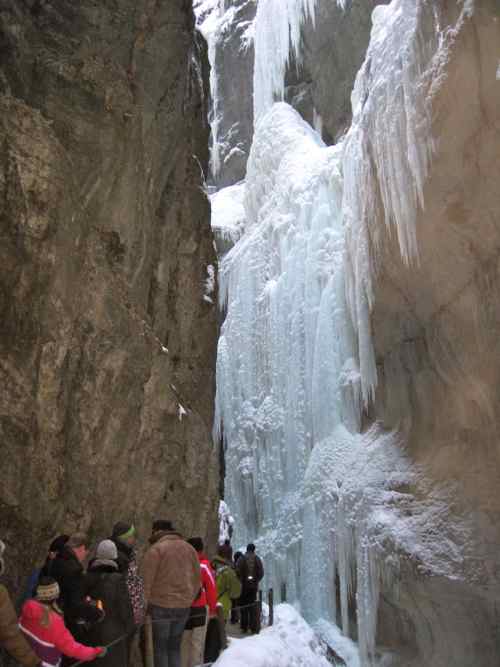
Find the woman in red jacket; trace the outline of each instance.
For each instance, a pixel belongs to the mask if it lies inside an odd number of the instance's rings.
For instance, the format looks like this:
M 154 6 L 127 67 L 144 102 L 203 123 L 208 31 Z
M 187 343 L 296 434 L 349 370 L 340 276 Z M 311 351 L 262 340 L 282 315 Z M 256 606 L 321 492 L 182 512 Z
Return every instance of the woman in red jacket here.
M 57 582 L 49 577 L 41 578 L 36 591 L 36 599 L 28 600 L 23 606 L 19 625 L 35 652 L 41 660 L 44 667 L 58 667 L 62 654 L 78 660 L 89 661 L 106 654 L 106 649 L 101 647 L 89 647 L 75 641 L 72 635 L 65 626 L 62 614 L 56 602 L 60 592 Z
M 197 553 L 200 565 L 201 575 L 201 586 L 198 596 L 192 603 L 189 617 L 182 636 L 181 655 L 181 667 L 192 667 L 204 663 L 204 651 L 208 620 L 216 615 L 217 593 L 215 579 L 210 563 L 203 552 L 204 545 L 200 536 L 187 540 Z

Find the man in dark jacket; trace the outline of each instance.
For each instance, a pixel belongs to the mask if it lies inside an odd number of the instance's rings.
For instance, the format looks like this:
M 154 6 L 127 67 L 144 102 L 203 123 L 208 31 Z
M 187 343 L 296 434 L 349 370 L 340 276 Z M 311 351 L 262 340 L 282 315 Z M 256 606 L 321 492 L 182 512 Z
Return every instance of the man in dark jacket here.
M 256 603 L 259 584 L 264 575 L 264 570 L 262 562 L 255 552 L 255 545 L 251 543 L 247 547 L 246 554 L 239 558 L 237 565 L 237 573 L 242 585 L 242 590 L 239 602 L 241 606 L 240 615 L 240 625 L 242 632 L 249 630 L 255 634 L 259 628 L 257 623 L 259 610 Z
M 94 624 L 84 633 L 85 643 L 94 646 L 105 646 L 124 636 L 131 636 L 135 629 L 133 611 L 124 575 L 118 571 L 117 557 L 118 557 L 116 546 L 111 540 L 104 540 L 98 545 L 95 559 L 90 563 L 86 578 L 86 593 L 94 600 L 99 600 L 103 607 L 104 617 L 102 621 Z M 106 655 L 99 662 L 99 667 L 128 667 L 130 642 L 123 640 L 111 646 Z
M 95 623 L 101 619 L 102 613 L 96 606 L 86 601 L 85 577 L 83 563 L 87 554 L 87 539 L 84 534 L 76 533 L 70 537 L 65 546 L 52 562 L 50 575 L 58 582 L 61 593 L 60 601 L 64 614 L 64 619 L 69 630 L 77 639 L 81 639 L 81 625 Z
M 201 584 L 200 566 L 197 554 L 193 547 L 184 540 L 180 534 L 173 530 L 171 522 L 164 520 L 157 520 L 153 524 L 150 542 L 151 546 L 144 557 L 143 568 L 146 602 L 153 621 L 154 663 L 156 667 L 181 667 L 181 646 L 182 634 L 193 602 L 199 595 Z

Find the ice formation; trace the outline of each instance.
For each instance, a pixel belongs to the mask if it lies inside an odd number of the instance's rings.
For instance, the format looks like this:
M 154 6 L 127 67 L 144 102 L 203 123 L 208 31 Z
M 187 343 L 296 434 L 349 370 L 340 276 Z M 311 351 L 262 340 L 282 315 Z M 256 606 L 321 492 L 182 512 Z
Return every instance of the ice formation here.
M 342 145 L 327 147 L 318 135 L 288 104 L 272 102 L 280 94 L 288 52 L 298 47 L 301 21 L 307 12 L 314 14 L 314 1 L 288 1 L 280 17 L 276 0 L 260 0 L 255 28 L 255 92 L 259 115 L 244 185 L 217 195 L 222 206 L 213 209 L 215 227 L 239 230 L 237 242 L 222 260 L 219 271 L 221 306 L 228 312 L 220 336 L 217 369 L 216 435 L 226 443 L 226 498 L 234 514 L 237 543 L 254 540 L 266 561 L 267 579 L 278 592 L 286 582 L 288 600 L 299 600 L 304 617 L 333 642 L 340 637 L 336 622 L 349 637 L 356 622 L 359 654 L 351 647 L 345 664 L 369 666 L 376 662 L 376 622 L 380 588 L 397 587 L 401 553 L 436 573 L 448 575 L 459 570 L 462 555 L 453 542 L 436 538 L 441 522 L 447 521 L 447 535 L 452 531 L 445 490 L 440 497 L 429 488 L 423 472 L 414 468 L 406 457 L 399 434 L 383 432 L 377 423 L 362 433 L 361 412 L 376 390 L 376 370 L 370 327 L 378 234 L 385 224 L 395 229 L 404 262 L 418 261 L 416 222 L 434 149 L 428 101 L 437 89 L 454 31 L 441 32 L 437 12 L 424 0 L 397 0 L 376 9 L 370 46 L 353 93 L 353 125 Z M 464 20 L 472 4 L 465 3 L 460 20 Z M 425 491 L 414 495 L 408 489 Z

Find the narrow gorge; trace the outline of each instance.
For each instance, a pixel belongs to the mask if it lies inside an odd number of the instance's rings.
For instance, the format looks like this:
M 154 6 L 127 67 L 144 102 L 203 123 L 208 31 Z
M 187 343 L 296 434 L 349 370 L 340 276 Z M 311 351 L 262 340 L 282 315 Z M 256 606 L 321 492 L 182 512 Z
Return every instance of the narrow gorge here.
M 86 532 L 93 544 L 106 537 L 117 519 L 136 525 L 142 552 L 154 518 L 172 519 L 183 536 L 202 535 L 211 557 L 217 546 L 219 500 L 223 499 L 225 529 L 234 519 L 233 547 L 254 543 L 265 564 L 264 589 L 274 589 L 277 626 L 233 642 L 213 665 L 227 667 L 494 667 L 500 657 L 500 306 L 500 0 L 0 0 L 0 254 L 0 457 L 0 538 L 6 545 L 4 583 L 18 602 L 29 572 L 45 558 L 47 545 L 57 533 Z
M 493 666 L 499 656 L 500 536 L 498 409 L 500 359 L 498 355 L 500 211 L 500 7 L 496 1 L 394 0 L 389 3 L 349 0 L 200 0 L 195 3 L 200 27 L 208 40 L 211 65 L 211 183 L 212 223 L 220 256 L 220 307 L 224 317 L 218 349 L 215 436 L 223 440 L 226 464 L 225 499 L 234 515 L 237 544 L 254 539 L 267 565 L 267 584 L 296 604 L 306 619 L 346 665 Z

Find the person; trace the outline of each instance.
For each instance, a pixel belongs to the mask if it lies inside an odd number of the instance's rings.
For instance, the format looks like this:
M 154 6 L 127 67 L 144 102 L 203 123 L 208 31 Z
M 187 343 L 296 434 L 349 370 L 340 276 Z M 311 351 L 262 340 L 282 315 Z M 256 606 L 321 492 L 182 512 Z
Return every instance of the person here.
M 231 561 L 225 558 L 224 554 L 228 552 L 224 549 L 224 544 L 218 547 L 218 554 L 212 561 L 216 574 L 217 594 L 218 602 L 222 604 L 225 622 L 227 621 L 231 612 L 232 600 L 238 599 L 241 594 L 241 584 Z
M 217 606 L 217 592 L 214 574 L 209 561 L 204 552 L 204 545 L 201 537 L 194 537 L 187 541 L 196 551 L 199 559 L 201 575 L 201 588 L 198 596 L 191 606 L 190 614 L 182 636 L 181 651 L 181 659 L 182 667 L 194 667 L 204 662 L 204 649 L 208 618 L 216 616 Z
M 255 545 L 251 543 L 247 547 L 245 555 L 239 558 L 237 566 L 237 573 L 242 585 L 242 590 L 240 600 L 240 626 L 243 633 L 249 630 L 255 634 L 258 630 L 258 608 L 256 603 L 259 584 L 264 575 L 264 568 L 261 560 L 255 552 Z
M 219 546 L 218 551 L 219 555 L 223 557 L 226 561 L 232 562 L 233 558 L 233 550 L 229 539 L 225 539 L 223 543 Z
M 72 634 L 80 639 L 83 625 L 98 622 L 103 616 L 102 612 L 94 605 L 87 602 L 85 598 L 85 577 L 83 565 L 87 554 L 87 537 L 81 533 L 74 533 L 69 539 L 58 555 L 52 561 L 50 568 L 51 576 L 57 581 L 60 591 L 60 605 L 63 611 L 65 623 Z
M 33 570 L 28 579 L 24 593 L 21 599 L 21 606 L 29 599 L 35 597 L 39 578 L 42 576 L 50 576 L 50 570 L 52 562 L 60 552 L 70 537 L 64 534 L 54 538 L 49 546 L 48 552 L 44 564 L 41 568 L 37 568 Z
M 134 615 L 125 578 L 119 571 L 117 560 L 118 554 L 115 543 L 108 539 L 100 542 L 97 548 L 96 557 L 90 564 L 85 580 L 85 594 L 103 608 L 104 616 L 101 622 L 93 624 L 84 633 L 85 642 L 93 646 L 108 645 L 123 636 L 123 641 L 116 642 L 108 651 L 107 655 L 100 662 L 99 667 L 126 667 L 129 660 L 129 638 L 135 630 Z
M 40 573 L 40 576 L 48 577 L 51 576 L 51 572 L 53 563 L 56 558 L 60 556 L 66 545 L 70 537 L 70 535 L 62 534 L 53 539 L 49 547 L 47 557 L 43 566 Z
M 198 596 L 201 585 L 200 565 L 196 551 L 175 531 L 171 522 L 166 520 L 155 520 L 152 527 L 151 545 L 145 555 L 143 563 L 143 573 L 146 605 L 153 622 L 154 667 L 180 667 L 181 662 L 180 651 L 182 635 L 190 610 L 191 605 Z
M 241 605 L 240 598 L 232 599 L 232 604 L 230 618 L 230 624 L 239 624 L 240 620 L 240 607 Z M 236 570 L 237 568 L 238 559 L 244 555 L 241 551 L 235 551 L 233 558 L 233 565 Z
M 77 642 L 65 626 L 61 610 L 56 603 L 60 593 L 59 585 L 52 577 L 41 577 L 36 590 L 36 599 L 29 599 L 23 606 L 19 626 L 31 645 L 32 649 L 42 662 L 44 667 L 58 667 L 62 655 L 82 661 L 91 661 L 106 654 L 105 647 L 89 647 Z
M 0 584 L 0 646 L 6 650 L 13 658 L 24 667 L 34 667 L 41 666 L 41 660 L 35 653 L 30 646 L 18 626 L 17 616 L 9 594 L 5 586 Z M 0 574 L 4 574 L 5 566 L 3 555 L 5 548 L 5 544 L 0 539 Z
M 117 522 L 113 528 L 111 539 L 117 547 L 117 559 L 118 569 L 125 577 L 126 582 L 134 614 L 134 618 L 135 624 L 139 626 L 143 623 L 145 614 L 144 587 L 144 583 L 139 573 L 136 557 L 135 547 L 136 539 L 136 533 L 134 525 L 123 522 Z

